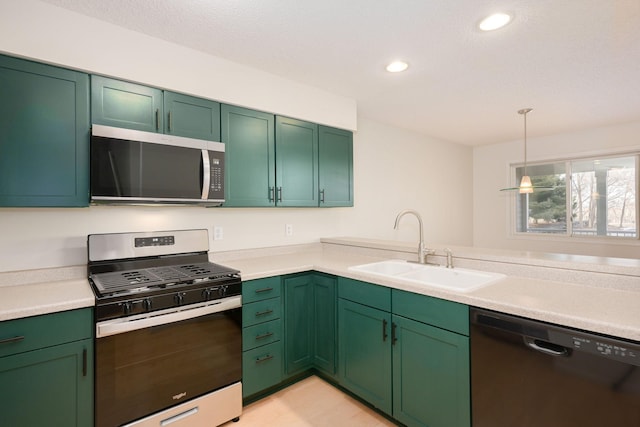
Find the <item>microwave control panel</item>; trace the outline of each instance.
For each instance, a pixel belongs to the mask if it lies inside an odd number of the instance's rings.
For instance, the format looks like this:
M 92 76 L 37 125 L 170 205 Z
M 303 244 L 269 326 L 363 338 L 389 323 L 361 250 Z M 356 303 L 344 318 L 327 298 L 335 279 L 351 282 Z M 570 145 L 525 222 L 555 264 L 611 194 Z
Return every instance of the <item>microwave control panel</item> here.
M 210 170 L 209 172 L 210 178 L 209 199 L 224 199 L 224 152 L 219 152 L 209 151 Z

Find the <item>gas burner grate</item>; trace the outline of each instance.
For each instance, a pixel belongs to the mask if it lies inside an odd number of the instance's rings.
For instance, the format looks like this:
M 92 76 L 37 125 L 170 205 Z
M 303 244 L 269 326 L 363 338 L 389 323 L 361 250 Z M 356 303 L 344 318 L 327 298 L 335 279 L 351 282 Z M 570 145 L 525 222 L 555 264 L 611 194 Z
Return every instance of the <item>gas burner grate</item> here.
M 203 263 L 198 263 L 170 266 L 153 267 L 142 269 L 101 273 L 92 275 L 91 278 L 99 291 L 102 295 L 111 294 L 124 291 L 133 291 L 137 288 L 148 288 L 161 286 L 169 284 L 187 282 L 216 275 L 224 272 L 215 264 L 207 262 Z

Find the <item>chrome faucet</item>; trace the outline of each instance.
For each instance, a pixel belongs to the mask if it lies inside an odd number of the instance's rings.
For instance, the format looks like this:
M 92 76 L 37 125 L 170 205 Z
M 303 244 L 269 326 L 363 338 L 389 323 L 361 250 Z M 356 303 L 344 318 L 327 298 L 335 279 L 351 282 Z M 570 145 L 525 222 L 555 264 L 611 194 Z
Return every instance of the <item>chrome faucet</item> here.
M 424 244 L 423 235 L 423 223 L 420 215 L 417 211 L 413 210 L 404 210 L 399 213 L 396 218 L 395 222 L 394 229 L 398 229 L 400 219 L 406 214 L 413 214 L 417 219 L 419 223 L 419 235 L 418 258 L 418 262 L 421 264 L 431 264 L 427 261 L 428 255 L 434 255 L 436 250 L 430 249 L 426 249 Z

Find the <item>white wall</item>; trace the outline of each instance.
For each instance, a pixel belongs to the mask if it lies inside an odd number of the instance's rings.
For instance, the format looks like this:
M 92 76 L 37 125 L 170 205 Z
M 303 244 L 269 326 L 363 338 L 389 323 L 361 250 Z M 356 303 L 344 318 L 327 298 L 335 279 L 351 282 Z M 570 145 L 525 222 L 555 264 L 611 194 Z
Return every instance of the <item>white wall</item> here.
M 354 136 L 354 170 L 355 204 L 354 208 L 306 209 L 278 208 L 252 209 L 181 207 L 99 207 L 56 209 L 0 209 L 0 272 L 86 264 L 86 238 L 88 234 L 99 233 L 197 228 L 207 228 L 211 238 L 214 225 L 224 228 L 224 240 L 210 242 L 212 252 L 318 241 L 322 237 L 349 236 L 396 239 L 417 242 L 417 222 L 411 218 L 404 218 L 399 231 L 393 231 L 393 221 L 400 210 L 410 208 L 420 210 L 425 222 L 425 236 L 427 243 L 441 242 L 453 245 L 472 245 L 471 149 L 426 138 L 413 133 L 356 117 L 356 104 L 351 100 L 188 49 L 132 32 L 33 0 L 22 0 L 18 2 L 0 1 L 0 51 L 69 67 L 133 80 L 148 84 L 348 129 L 358 129 Z M 293 224 L 293 236 L 285 237 L 284 224 Z
M 474 148 L 473 154 L 474 184 L 473 189 L 474 211 L 473 240 L 474 246 L 481 247 L 618 257 L 633 258 L 640 258 L 640 241 L 615 242 L 592 239 L 583 239 L 548 236 L 514 236 L 510 229 L 512 204 L 514 200 L 514 193 L 499 192 L 499 189 L 514 185 L 510 180 L 510 164 L 523 162 L 523 141 L 519 140 L 511 142 Z M 528 160 L 532 162 L 560 160 L 574 157 L 599 155 L 640 150 L 640 122 L 584 130 L 575 132 L 528 139 Z
M 301 84 L 264 72 L 138 33 L 35 0 L 1 0 L 0 5 L 0 52 L 98 74 L 103 74 L 207 98 L 350 130 L 357 129 L 357 108 L 354 100 Z

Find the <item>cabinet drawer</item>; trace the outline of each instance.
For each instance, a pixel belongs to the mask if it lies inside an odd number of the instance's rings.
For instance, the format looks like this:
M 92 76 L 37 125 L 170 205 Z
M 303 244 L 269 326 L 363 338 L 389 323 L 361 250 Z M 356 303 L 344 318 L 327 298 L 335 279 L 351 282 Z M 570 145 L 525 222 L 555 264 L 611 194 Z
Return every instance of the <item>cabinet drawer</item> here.
M 469 334 L 469 310 L 467 305 L 423 295 L 408 292 L 394 289 L 392 294 L 393 306 L 393 313 L 404 317 L 435 326 L 444 329 L 468 336 Z
M 338 286 L 338 294 L 339 298 L 347 299 L 358 303 L 366 305 L 386 311 L 391 311 L 391 289 L 389 288 L 352 279 L 339 277 Z
M 243 321 L 243 327 L 251 326 L 257 324 L 280 318 L 281 316 L 281 298 L 274 298 L 243 305 L 242 309 Z
M 281 340 L 268 345 L 259 347 L 243 353 L 243 397 L 247 397 L 259 392 L 279 383 L 282 378 L 282 369 L 283 361 Z
M 243 282 L 242 293 L 243 303 L 245 304 L 281 296 L 281 280 L 280 276 L 275 276 L 266 278 L 247 281 Z
M 251 326 L 243 329 L 243 351 L 249 350 L 261 346 L 280 340 L 282 328 L 280 319 L 270 321 Z
M 0 322 L 0 357 L 79 340 L 93 337 L 93 328 L 92 309 L 81 309 Z

